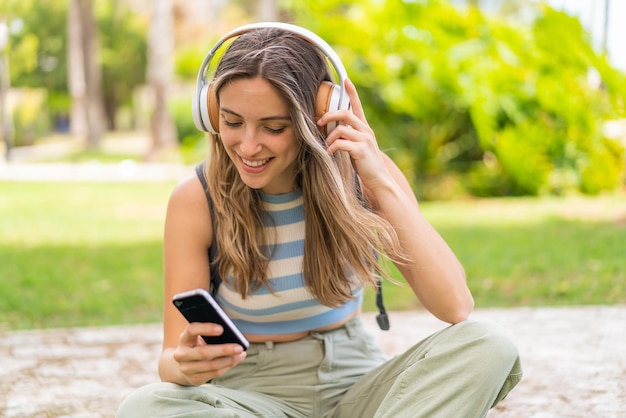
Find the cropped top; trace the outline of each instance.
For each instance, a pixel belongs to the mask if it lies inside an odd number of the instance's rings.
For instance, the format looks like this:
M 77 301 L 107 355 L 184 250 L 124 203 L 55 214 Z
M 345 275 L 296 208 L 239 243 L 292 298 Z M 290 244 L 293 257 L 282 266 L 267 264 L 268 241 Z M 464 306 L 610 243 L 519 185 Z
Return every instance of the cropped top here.
M 335 323 L 347 317 L 358 309 L 362 301 L 363 290 L 362 286 L 355 286 L 352 299 L 336 309 L 321 304 L 310 291 L 305 281 L 302 269 L 305 233 L 303 201 L 301 191 L 297 190 L 283 195 L 270 195 L 260 192 L 265 210 L 263 218 L 264 228 L 273 228 L 267 235 L 270 241 L 267 246 L 261 248 L 270 258 L 268 269 L 269 287 L 261 287 L 242 298 L 239 292 L 234 291 L 232 284 L 233 279 L 230 275 L 224 278 L 217 292 L 216 300 L 241 331 L 248 334 L 283 334 L 307 331 Z

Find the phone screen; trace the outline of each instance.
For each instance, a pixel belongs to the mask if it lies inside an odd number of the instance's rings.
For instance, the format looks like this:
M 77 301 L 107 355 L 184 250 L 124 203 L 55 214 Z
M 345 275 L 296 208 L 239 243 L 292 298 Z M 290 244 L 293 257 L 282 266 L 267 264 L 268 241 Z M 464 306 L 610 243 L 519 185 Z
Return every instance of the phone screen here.
M 239 343 L 245 349 L 249 348 L 249 343 L 245 337 L 212 297 L 209 292 L 204 289 L 195 289 L 190 291 L 178 294 L 173 297 L 173 304 L 189 322 L 207 322 L 219 324 L 224 328 L 223 334 L 219 336 L 203 336 L 202 338 L 209 344 Z

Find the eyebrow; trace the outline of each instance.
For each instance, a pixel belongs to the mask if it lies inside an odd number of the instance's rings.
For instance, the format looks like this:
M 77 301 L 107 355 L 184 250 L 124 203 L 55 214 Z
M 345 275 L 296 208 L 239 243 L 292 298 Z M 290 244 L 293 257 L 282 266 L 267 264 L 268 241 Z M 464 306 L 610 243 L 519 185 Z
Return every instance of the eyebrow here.
M 291 121 L 291 117 L 289 116 L 277 115 L 273 116 L 269 116 L 261 118 L 260 121 L 264 121 L 281 120 Z M 242 116 L 235 112 L 227 108 L 220 108 L 221 112 L 230 114 L 236 117 L 243 118 Z

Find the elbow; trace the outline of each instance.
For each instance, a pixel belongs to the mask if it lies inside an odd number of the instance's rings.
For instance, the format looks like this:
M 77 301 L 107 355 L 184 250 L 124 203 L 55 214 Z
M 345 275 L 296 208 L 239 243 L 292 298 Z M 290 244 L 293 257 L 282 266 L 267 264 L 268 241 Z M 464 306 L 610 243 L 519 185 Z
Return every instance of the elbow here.
M 454 308 L 449 310 L 445 316 L 445 318 L 438 318 L 453 325 L 464 321 L 468 319 L 474 308 L 474 299 L 469 291 L 468 294 L 456 303 Z
M 463 268 L 459 263 L 463 280 L 465 284 L 459 291 L 459 293 L 456 298 L 455 309 L 452 310 L 452 314 L 449 323 L 456 324 L 467 320 L 474 309 L 475 303 L 473 296 L 466 283 L 466 277 L 465 272 Z
M 453 325 L 464 321 L 468 319 L 470 315 L 473 310 L 473 300 L 471 304 L 471 305 L 463 309 L 459 309 L 455 312 L 451 316 L 447 322 L 448 322 Z

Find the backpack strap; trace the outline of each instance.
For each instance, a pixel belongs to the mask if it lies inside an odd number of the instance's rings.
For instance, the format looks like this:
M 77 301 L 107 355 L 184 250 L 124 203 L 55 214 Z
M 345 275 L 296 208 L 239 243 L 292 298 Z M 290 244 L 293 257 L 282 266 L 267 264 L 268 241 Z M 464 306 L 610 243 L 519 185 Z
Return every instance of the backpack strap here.
M 217 255 L 217 242 L 215 229 L 213 229 L 212 245 L 208 250 L 208 256 L 210 267 L 210 292 L 215 295 L 222 281 L 216 261 Z M 380 313 L 376 316 L 376 320 L 381 330 L 390 330 L 390 322 L 383 303 L 382 282 L 380 276 L 376 280 L 376 305 Z M 197 165 L 195 169 L 197 175 L 204 189 L 210 213 L 211 219 L 214 220 L 214 205 L 208 187 L 208 183 L 205 176 L 205 169 L 206 161 Z M 358 177 L 355 175 L 355 183 L 359 199 L 364 206 L 366 204 Z

